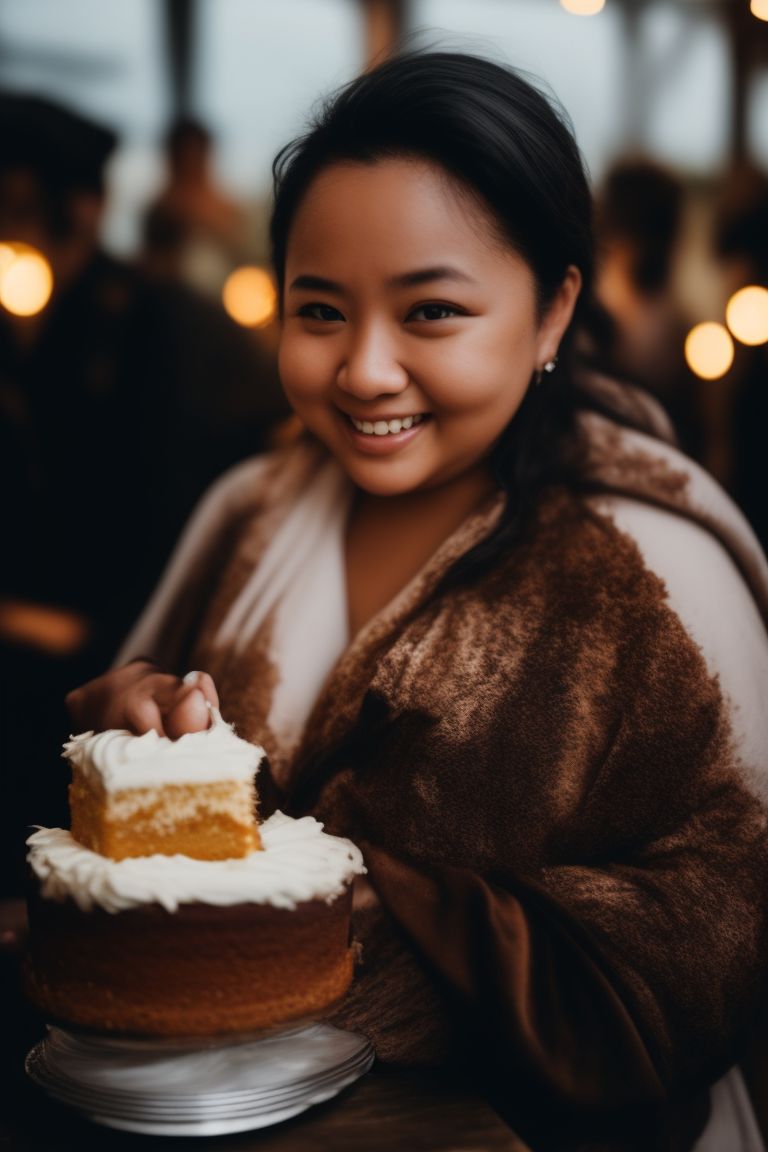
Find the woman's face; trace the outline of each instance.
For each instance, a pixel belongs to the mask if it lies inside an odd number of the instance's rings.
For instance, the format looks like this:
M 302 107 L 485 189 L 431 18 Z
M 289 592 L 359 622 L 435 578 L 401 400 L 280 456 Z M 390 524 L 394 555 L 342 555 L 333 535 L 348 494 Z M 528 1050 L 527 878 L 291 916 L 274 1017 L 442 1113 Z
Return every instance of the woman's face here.
M 534 372 L 553 356 L 570 319 L 580 285 L 579 271 L 572 267 L 545 317 L 538 316 L 533 273 L 524 259 L 495 235 L 489 215 L 442 169 L 423 160 L 389 159 L 369 164 L 339 163 L 321 172 L 311 184 L 293 220 L 287 246 L 280 370 L 287 396 L 302 421 L 332 451 L 351 478 L 363 491 L 383 496 L 436 487 L 485 465 L 491 448 L 520 405 Z

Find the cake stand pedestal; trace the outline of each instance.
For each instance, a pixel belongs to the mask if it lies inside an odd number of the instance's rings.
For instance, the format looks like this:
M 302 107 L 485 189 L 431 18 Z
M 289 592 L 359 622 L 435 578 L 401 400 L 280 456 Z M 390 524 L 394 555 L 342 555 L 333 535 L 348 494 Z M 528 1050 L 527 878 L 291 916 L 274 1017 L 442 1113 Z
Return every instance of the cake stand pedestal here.
M 50 1025 L 46 1037 L 29 1052 L 26 1062 L 27 1075 L 53 1098 L 78 1110 L 97 1123 L 129 1131 L 158 1135 L 207 1136 L 251 1130 L 281 1122 L 332 1097 L 366 1073 L 374 1061 L 374 1051 L 367 1038 L 321 1023 L 305 1023 L 276 1033 L 195 1041 L 133 1040 L 74 1033 Z

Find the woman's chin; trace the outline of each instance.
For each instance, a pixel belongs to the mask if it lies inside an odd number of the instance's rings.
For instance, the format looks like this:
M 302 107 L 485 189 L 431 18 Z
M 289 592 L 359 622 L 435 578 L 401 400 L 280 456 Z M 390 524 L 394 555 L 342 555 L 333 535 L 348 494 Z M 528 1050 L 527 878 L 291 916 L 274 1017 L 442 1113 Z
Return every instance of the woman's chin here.
M 389 497 L 402 496 L 421 489 L 421 485 L 405 477 L 400 478 L 393 476 L 371 475 L 370 471 L 363 469 L 346 470 L 348 475 L 356 487 L 369 495 L 379 497 Z

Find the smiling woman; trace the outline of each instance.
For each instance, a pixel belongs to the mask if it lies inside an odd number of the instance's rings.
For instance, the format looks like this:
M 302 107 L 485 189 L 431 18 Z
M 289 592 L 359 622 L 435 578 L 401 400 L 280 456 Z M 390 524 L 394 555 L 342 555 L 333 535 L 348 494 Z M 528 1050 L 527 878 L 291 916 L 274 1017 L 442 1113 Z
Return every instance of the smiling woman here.
M 319 173 L 299 204 L 287 244 L 280 374 L 288 399 L 307 427 L 327 446 L 359 489 L 347 533 L 347 583 L 351 626 L 357 632 L 422 566 L 435 549 L 496 486 L 487 459 L 520 406 L 538 367 L 554 358 L 573 313 L 582 277 L 572 265 L 545 310 L 538 307 L 536 281 L 530 265 L 508 244 L 500 244 L 493 215 L 438 166 L 407 157 L 362 164 L 340 163 Z
M 360 489 L 367 494 L 384 497 L 429 489 L 435 502 L 456 501 L 458 491 L 493 491 L 486 458 L 522 402 L 536 368 L 554 357 L 571 317 L 582 277 L 571 267 L 542 317 L 538 311 L 535 279 L 529 264 L 513 249 L 499 244 L 494 219 L 438 166 L 403 157 L 364 164 L 340 163 L 322 172 L 308 190 L 295 215 L 286 252 L 284 320 L 280 357 L 281 378 L 291 403 L 308 428 L 325 443 Z
M 689 1150 L 707 1121 L 711 1086 L 736 1060 L 764 978 L 768 953 L 768 726 L 759 687 L 768 675 L 768 570 L 747 525 L 717 486 L 664 439 L 666 421 L 650 399 L 586 373 L 574 356 L 591 289 L 590 198 L 578 151 L 563 118 L 518 74 L 484 60 L 447 52 L 397 57 L 355 81 L 329 102 L 311 131 L 277 157 L 272 240 L 282 315 L 280 362 L 284 387 L 305 428 L 299 443 L 228 474 L 206 497 L 118 663 L 131 660 L 70 695 L 75 724 L 141 728 L 137 715 L 171 736 L 195 729 L 184 670 L 197 667 L 241 736 L 265 746 L 270 763 L 259 776 L 261 813 L 311 814 L 362 847 L 368 878 L 355 889 L 355 927 L 365 959 L 334 1021 L 371 1037 L 381 1061 L 462 1068 L 538 1151 L 566 1146 Z M 740 1126 L 721 1114 L 735 1071 L 712 1098 L 721 1147 L 747 1152 Z

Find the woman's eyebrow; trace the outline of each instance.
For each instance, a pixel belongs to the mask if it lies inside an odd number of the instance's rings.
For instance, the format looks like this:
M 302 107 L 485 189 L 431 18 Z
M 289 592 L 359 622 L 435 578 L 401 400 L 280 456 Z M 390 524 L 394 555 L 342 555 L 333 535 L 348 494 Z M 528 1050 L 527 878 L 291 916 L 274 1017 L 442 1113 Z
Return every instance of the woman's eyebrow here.
M 393 286 L 400 287 L 407 287 L 418 286 L 436 280 L 450 280 L 475 284 L 477 282 L 466 273 L 456 267 L 448 265 L 440 265 L 411 271 L 393 277 L 387 282 Z
M 343 288 L 337 283 L 323 277 L 308 274 L 304 274 L 296 277 L 289 286 L 289 291 L 297 289 L 334 293 L 339 295 L 343 293 Z
M 388 278 L 387 285 L 394 287 L 409 287 L 418 286 L 437 280 L 449 280 L 475 284 L 475 280 L 465 272 L 451 265 L 439 265 L 410 271 Z M 289 286 L 289 290 L 301 290 L 320 291 L 342 295 L 345 291 L 340 284 L 324 277 L 310 274 L 303 274 L 296 277 Z

